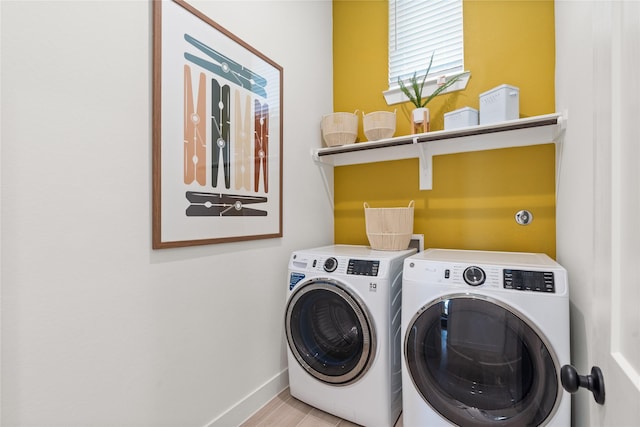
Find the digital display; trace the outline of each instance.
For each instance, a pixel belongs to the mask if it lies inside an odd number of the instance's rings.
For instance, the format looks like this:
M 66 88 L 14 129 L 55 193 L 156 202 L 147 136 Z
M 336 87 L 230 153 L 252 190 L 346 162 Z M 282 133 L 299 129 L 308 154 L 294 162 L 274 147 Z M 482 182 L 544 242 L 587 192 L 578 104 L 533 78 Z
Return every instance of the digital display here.
M 541 288 L 544 284 L 544 277 L 543 273 L 538 272 L 524 271 L 519 271 L 519 277 L 522 282 L 526 287 L 533 288 Z
M 503 271 L 504 285 L 505 289 L 525 290 L 543 292 L 555 292 L 554 276 L 552 272 L 514 270 L 506 269 Z
M 379 268 L 379 261 L 361 260 L 354 259 L 350 259 L 348 265 L 347 274 L 369 276 L 377 276 Z

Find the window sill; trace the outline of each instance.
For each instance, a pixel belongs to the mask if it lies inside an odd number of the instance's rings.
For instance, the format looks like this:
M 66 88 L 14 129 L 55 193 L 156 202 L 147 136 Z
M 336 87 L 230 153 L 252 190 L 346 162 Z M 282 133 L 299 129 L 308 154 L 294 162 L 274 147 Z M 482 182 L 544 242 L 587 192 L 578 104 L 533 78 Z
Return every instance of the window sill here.
M 408 98 L 403 94 L 399 87 L 383 91 L 383 95 L 388 105 L 393 105 L 408 102 Z M 444 94 L 464 90 L 467 86 L 471 73 L 470 71 L 465 71 L 458 82 L 452 85 L 441 93 Z M 433 93 L 437 87 L 437 78 L 435 79 L 431 79 L 426 81 L 423 94 L 426 97 Z M 447 81 L 451 79 L 454 75 L 447 75 L 446 78 Z

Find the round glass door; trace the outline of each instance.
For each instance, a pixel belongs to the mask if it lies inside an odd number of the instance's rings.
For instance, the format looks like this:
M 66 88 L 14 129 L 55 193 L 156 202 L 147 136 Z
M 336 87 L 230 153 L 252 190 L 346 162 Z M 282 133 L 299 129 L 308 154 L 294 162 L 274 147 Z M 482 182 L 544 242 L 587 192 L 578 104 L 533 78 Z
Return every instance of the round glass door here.
M 458 295 L 441 299 L 428 306 L 423 307 L 412 319 L 406 333 L 404 347 L 407 366 L 414 385 L 428 404 L 446 419 L 458 425 L 469 426 L 537 426 L 544 422 L 556 409 L 561 390 L 558 383 L 558 369 L 555 356 L 543 339 L 524 318 L 505 305 L 492 299 L 466 295 Z
M 369 314 L 362 302 L 357 296 L 347 291 L 339 282 L 328 279 L 323 279 L 301 284 L 290 299 L 286 309 L 285 328 L 289 347 L 300 365 L 310 374 L 322 381 L 333 384 L 348 384 L 356 380 L 366 372 L 371 365 L 375 351 L 375 334 Z

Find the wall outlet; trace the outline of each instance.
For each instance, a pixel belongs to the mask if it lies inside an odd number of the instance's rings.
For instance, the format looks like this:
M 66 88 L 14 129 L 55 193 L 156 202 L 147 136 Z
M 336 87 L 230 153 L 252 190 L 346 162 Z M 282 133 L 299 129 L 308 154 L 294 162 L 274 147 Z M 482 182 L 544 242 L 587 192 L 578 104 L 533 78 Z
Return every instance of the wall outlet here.
M 416 248 L 418 253 L 424 251 L 424 234 L 413 234 L 409 244 L 409 248 Z

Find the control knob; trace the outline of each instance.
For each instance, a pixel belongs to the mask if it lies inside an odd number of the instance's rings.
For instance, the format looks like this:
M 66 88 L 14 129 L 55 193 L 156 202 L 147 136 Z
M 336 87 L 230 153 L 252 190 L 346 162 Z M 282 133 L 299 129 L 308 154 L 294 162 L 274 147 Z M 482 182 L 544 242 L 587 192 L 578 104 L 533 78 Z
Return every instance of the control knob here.
M 332 257 L 331 257 L 325 260 L 323 267 L 326 272 L 332 272 L 336 270 L 338 266 L 338 262 L 336 258 Z
M 486 278 L 486 274 L 480 267 L 474 266 L 470 266 L 465 269 L 463 275 L 464 280 L 468 285 L 473 286 L 478 286 L 484 283 Z

